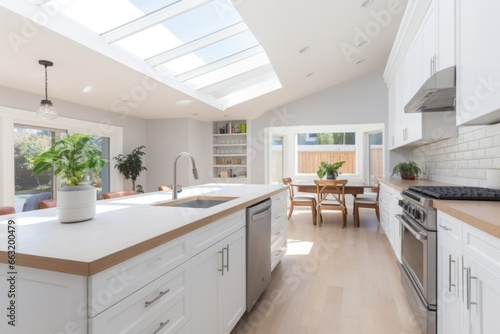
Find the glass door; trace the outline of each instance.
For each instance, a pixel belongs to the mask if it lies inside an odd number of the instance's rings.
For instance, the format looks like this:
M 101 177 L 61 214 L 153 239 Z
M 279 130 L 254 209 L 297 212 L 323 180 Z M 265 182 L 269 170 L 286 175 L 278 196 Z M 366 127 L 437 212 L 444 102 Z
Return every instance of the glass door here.
M 383 176 L 383 132 L 378 132 L 376 133 L 371 133 L 368 135 L 369 141 L 369 181 L 372 186 L 378 183 L 377 180 L 378 178 Z
M 271 151 L 269 167 L 269 183 L 282 183 L 282 179 L 285 177 L 284 174 L 285 167 L 284 164 L 285 159 L 284 158 L 284 146 L 285 140 L 283 136 L 272 136 Z

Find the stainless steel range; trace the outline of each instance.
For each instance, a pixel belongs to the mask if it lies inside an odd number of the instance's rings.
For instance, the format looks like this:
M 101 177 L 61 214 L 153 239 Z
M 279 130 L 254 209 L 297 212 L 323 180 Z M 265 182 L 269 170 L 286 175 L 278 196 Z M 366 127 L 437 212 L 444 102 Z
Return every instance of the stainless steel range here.
M 414 186 L 402 191 L 403 200 L 399 200 L 399 205 L 402 209 L 402 215 L 396 215 L 401 225 L 401 235 L 402 263 L 400 267 L 401 271 L 401 281 L 408 295 L 418 321 L 426 334 L 436 334 L 437 286 L 437 214 L 432 205 L 433 199 L 446 200 L 477 200 L 500 201 L 500 190 L 475 187 L 447 186 L 430 187 L 422 186 Z

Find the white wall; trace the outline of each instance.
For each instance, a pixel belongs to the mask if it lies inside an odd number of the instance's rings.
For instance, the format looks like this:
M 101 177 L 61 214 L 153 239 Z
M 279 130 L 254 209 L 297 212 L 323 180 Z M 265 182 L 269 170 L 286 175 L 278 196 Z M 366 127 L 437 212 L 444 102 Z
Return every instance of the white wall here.
M 278 127 L 308 125 L 333 125 L 350 124 L 387 123 L 388 107 L 388 92 L 382 76 L 383 70 L 379 69 L 362 76 L 282 106 L 269 111 L 251 122 L 252 153 L 251 166 L 251 183 L 265 183 L 265 152 L 264 148 L 265 128 L 272 127 Z M 388 161 L 388 152 L 384 160 Z M 384 139 L 387 140 L 387 132 Z
M 123 150 L 126 155 L 138 146 L 145 145 L 146 139 L 146 121 L 138 118 L 123 115 L 104 110 L 80 105 L 64 101 L 51 99 L 60 116 L 100 123 L 104 133 L 109 125 L 115 125 L 123 128 Z M 19 109 L 35 111 L 39 106 L 42 96 L 0 86 L 0 105 Z M 146 185 L 146 173 L 143 172 L 138 179 L 137 184 Z M 131 181 L 124 181 L 123 189 L 127 189 L 131 188 Z M 112 169 L 115 163 L 112 159 L 111 163 Z M 149 154 L 146 154 L 146 161 Z
M 178 161 L 177 166 L 177 183 L 183 186 L 186 186 L 211 182 L 210 174 L 211 162 L 211 123 L 188 119 L 156 119 L 158 120 L 147 120 L 147 128 L 146 145 L 149 157 L 148 162 L 147 181 L 148 187 L 144 190 L 149 191 L 157 191 L 158 185 L 169 185 L 173 184 L 173 166 L 175 159 L 180 152 L 184 151 L 188 152 L 194 157 L 199 174 L 199 180 L 194 180 L 192 172 L 192 166 L 189 158 L 185 157 L 181 157 Z
M 415 148 L 409 157 L 418 163 L 424 173 L 421 178 L 459 185 L 487 187 L 486 174 L 486 170 L 492 168 L 500 168 L 500 122 L 499 124 L 488 126 L 467 126 L 459 127 L 457 137 L 426 145 Z

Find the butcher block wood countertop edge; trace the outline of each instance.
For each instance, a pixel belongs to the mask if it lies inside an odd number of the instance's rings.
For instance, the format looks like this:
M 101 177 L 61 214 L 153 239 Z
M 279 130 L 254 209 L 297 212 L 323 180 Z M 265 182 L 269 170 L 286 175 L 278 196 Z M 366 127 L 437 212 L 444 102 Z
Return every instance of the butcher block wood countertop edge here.
M 111 217 L 121 215 L 128 215 L 134 213 L 134 209 L 147 210 L 155 212 L 155 216 L 178 216 L 182 218 L 182 214 L 188 212 L 193 213 L 192 219 L 184 223 L 182 221 L 171 224 L 173 228 L 165 227 L 163 233 L 148 236 L 139 242 L 131 240 L 129 245 L 108 253 L 103 251 L 104 256 L 100 256 L 88 260 L 82 259 L 78 256 L 63 254 L 59 256 L 45 256 L 28 247 L 29 251 L 23 254 L 23 245 L 30 244 L 30 240 L 35 240 L 41 244 L 41 240 L 36 240 L 36 234 L 23 238 L 22 232 L 29 233 L 30 226 L 16 226 L 18 248 L 16 254 L 16 266 L 22 266 L 84 276 L 90 276 L 177 238 L 185 235 L 195 230 L 255 204 L 272 196 L 288 189 L 282 185 L 240 185 L 238 192 L 233 185 L 228 187 L 229 191 L 219 190 L 214 196 L 234 196 L 238 193 L 237 199 L 206 209 L 190 209 L 167 206 L 156 206 L 152 204 L 133 206 L 123 210 L 118 210 L 102 214 L 87 222 L 68 224 L 62 224 L 53 219 L 37 224 L 33 224 L 34 231 L 41 232 L 41 238 L 52 230 L 52 234 L 60 233 L 58 229 L 75 228 L 77 234 L 79 229 L 84 229 L 86 224 L 95 224 L 91 227 L 87 226 L 87 230 L 94 227 L 97 234 L 102 230 L 108 219 L 110 223 L 119 224 L 115 221 L 111 222 Z M 7 239 L 7 223 L 9 219 L 16 221 L 21 215 L 0 216 L 0 240 Z M 0 263 L 8 263 L 8 258 L 6 243 L 0 248 Z M 40 216 L 51 214 L 55 215 L 56 209 L 37 210 Z M 131 196 L 107 201 L 113 204 L 122 201 L 129 200 L 137 196 Z M 109 238 L 119 238 L 120 232 L 119 227 L 115 235 L 110 235 Z M 50 243 L 56 243 L 57 238 L 50 234 L 51 239 Z M 183 194 L 189 193 L 189 189 L 184 187 Z M 142 221 L 137 224 L 148 224 L 148 221 Z M 216 185 L 220 189 L 225 185 Z M 213 196 L 209 192 L 203 195 Z M 34 219 L 39 217 L 28 217 Z M 100 202 L 105 205 L 105 201 Z

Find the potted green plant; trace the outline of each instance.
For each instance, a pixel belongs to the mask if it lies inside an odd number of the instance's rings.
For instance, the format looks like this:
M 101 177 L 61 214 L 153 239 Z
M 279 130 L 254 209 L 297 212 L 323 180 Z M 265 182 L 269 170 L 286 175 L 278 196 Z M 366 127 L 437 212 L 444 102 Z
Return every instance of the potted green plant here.
M 50 148 L 36 156 L 32 159 L 33 167 L 32 174 L 37 175 L 53 169 L 55 176 L 60 176 L 66 180 L 66 185 L 60 188 L 57 193 L 57 199 L 58 219 L 62 222 L 77 222 L 92 219 L 95 215 L 96 189 L 85 182 L 90 173 L 98 174 L 106 164 L 108 160 L 102 159 L 101 152 L 92 142 L 92 136 L 78 133 L 75 133 L 55 140 Z
M 130 154 L 126 155 L 120 154 L 113 158 L 117 162 L 115 166 L 124 177 L 126 180 L 131 179 L 132 181 L 132 190 L 136 191 L 136 187 L 135 183 L 137 178 L 142 171 L 148 169 L 143 165 L 142 157 L 146 154 L 143 150 L 146 146 L 141 146 L 134 149 Z
M 333 163 L 329 163 L 323 160 L 318 168 L 317 174 L 320 179 L 326 174 L 327 175 L 327 179 L 337 179 L 337 178 L 339 174 L 339 170 L 345 163 L 345 161 L 341 161 Z
M 418 177 L 421 172 L 421 170 L 417 163 L 413 161 L 410 161 L 406 162 L 401 162 L 394 166 L 392 173 L 392 175 L 398 174 L 400 175 L 402 179 L 414 180 Z

